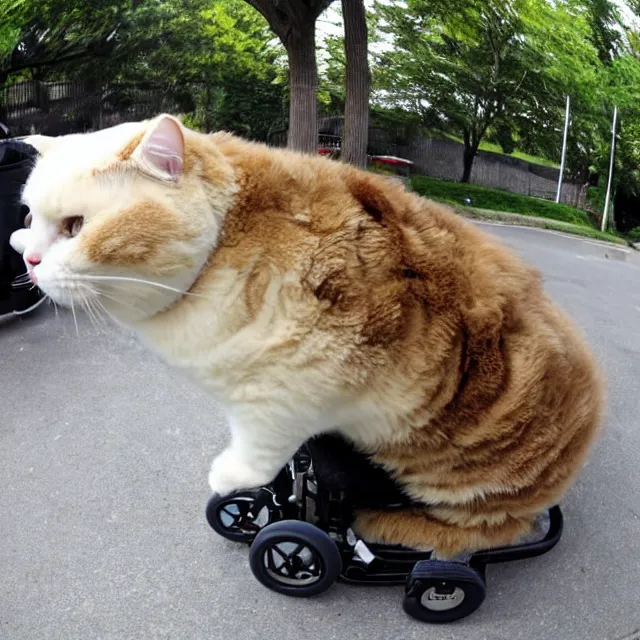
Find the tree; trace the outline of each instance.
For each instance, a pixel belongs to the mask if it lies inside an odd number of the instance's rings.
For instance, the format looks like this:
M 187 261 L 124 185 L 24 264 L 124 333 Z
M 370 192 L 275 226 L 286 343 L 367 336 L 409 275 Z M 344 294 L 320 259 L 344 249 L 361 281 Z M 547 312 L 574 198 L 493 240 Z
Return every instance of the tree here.
M 21 26 L 23 21 L 22 14 L 25 4 L 25 0 L 15 0 L 7 3 L 0 7 L 0 64 L 2 64 L 11 54 L 20 36 Z
M 83 100 L 89 110 L 95 108 L 105 86 L 109 86 L 111 104 L 138 103 L 141 88 L 159 91 L 188 114 L 188 124 L 205 129 L 226 129 L 253 138 L 266 140 L 271 128 L 283 125 L 284 86 L 275 83 L 283 50 L 274 41 L 265 19 L 241 0 L 118 0 L 103 4 L 81 0 L 15 0 L 17 7 L 8 14 L 13 22 L 5 21 L 0 28 L 0 81 L 6 78 L 73 81 L 83 85 Z
M 610 108 L 603 119 L 608 125 L 603 133 L 602 152 L 596 167 L 603 177 L 607 175 L 610 145 L 611 128 L 611 117 L 614 104 L 618 107 L 619 112 L 615 161 L 613 176 L 612 198 L 618 190 L 630 204 L 625 209 L 614 210 L 615 221 L 623 231 L 640 225 L 640 216 L 637 211 L 640 194 L 640 61 L 629 52 L 620 52 L 607 69 L 608 75 L 607 92 L 610 102 Z M 603 200 L 606 181 L 602 180 L 598 187 L 598 200 Z
M 399 5 L 379 7 L 387 21 L 386 30 L 395 37 L 396 50 L 385 55 L 382 62 L 385 88 L 400 100 L 438 121 L 442 127 L 455 130 L 464 140 L 462 182 L 469 181 L 473 162 L 481 142 L 491 125 L 504 114 L 507 101 L 516 99 L 527 78 L 527 67 L 522 61 L 527 45 L 523 40 L 521 15 L 526 0 L 499 1 L 461 0 L 450 5 L 426 0 L 408 0 L 406 10 Z
M 283 49 L 273 42 L 273 36 L 265 19 L 242 0 L 169 0 L 144 4 L 136 15 L 135 32 L 140 49 L 120 72 L 119 77 L 129 82 L 166 85 L 181 93 L 195 91 L 196 109 L 189 121 L 193 125 L 209 130 L 225 129 L 251 138 L 266 140 L 271 129 L 283 126 L 284 86 L 276 83 Z
M 586 15 L 591 28 L 590 39 L 597 51 L 600 59 L 605 64 L 611 62 L 619 51 L 621 46 L 621 18 L 618 6 L 610 0 L 585 0 Z
M 506 116 L 516 134 L 518 147 L 522 151 L 559 161 L 566 95 L 571 97 L 571 117 L 567 149 L 567 169 L 572 178 L 583 181 L 587 179 L 589 167 L 598 162 L 604 151 L 603 144 L 608 148 L 611 107 L 608 103 L 606 70 L 599 58 L 599 51 L 594 45 L 592 24 L 589 15 L 582 4 L 574 2 L 558 2 L 554 4 L 543 2 L 525 15 L 525 37 L 536 56 L 530 58 L 531 66 L 528 75 L 531 81 L 529 91 L 519 96 Z
M 370 80 L 368 60 L 368 40 L 366 14 L 363 0 L 342 0 L 342 8 L 345 34 L 344 43 L 346 58 L 346 75 L 345 79 L 346 89 L 345 120 L 342 150 L 342 157 L 345 161 L 360 167 L 366 167 L 367 161 L 367 150 L 369 119 L 369 102 Z
M 287 52 L 289 67 L 290 104 L 289 113 L 288 148 L 310 153 L 317 153 L 317 98 L 318 78 L 315 45 L 315 33 L 316 21 L 320 14 L 331 4 L 332 0 L 245 0 L 265 17 L 271 28 L 281 41 Z
M 396 50 L 383 55 L 377 75 L 388 99 L 422 114 L 424 121 L 461 137 L 464 142 L 462 182 L 470 180 L 473 161 L 480 144 L 492 128 L 508 144 L 514 134 L 526 138 L 531 130 L 555 136 L 566 93 L 592 79 L 598 61 L 593 47 L 587 40 L 580 8 L 573 4 L 549 3 L 544 0 L 457 0 L 451 3 L 440 0 L 407 0 L 406 7 L 378 5 L 385 20 L 384 29 L 393 36 Z M 567 43 L 561 42 L 566 30 L 570 31 Z
M 10 76 L 24 71 L 37 72 L 82 59 L 108 58 L 113 56 L 126 31 L 125 25 L 130 13 L 129 6 L 126 0 L 105 4 L 84 2 L 80 0 L 49 0 L 45 2 L 36 2 L 32 0 L 22 0 L 11 5 L 8 35 L 0 39 L 0 87 L 4 84 Z M 0 34 L 5 30 L 0 28 Z

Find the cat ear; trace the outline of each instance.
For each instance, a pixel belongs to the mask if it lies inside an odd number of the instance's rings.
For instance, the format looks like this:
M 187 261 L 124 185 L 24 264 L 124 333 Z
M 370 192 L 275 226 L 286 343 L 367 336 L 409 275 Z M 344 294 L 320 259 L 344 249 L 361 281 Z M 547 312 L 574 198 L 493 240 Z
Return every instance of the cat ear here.
M 153 122 L 143 137 L 140 143 L 132 155 L 141 168 L 155 177 L 165 180 L 176 181 L 183 172 L 184 156 L 184 137 L 181 124 L 176 118 L 166 115 L 162 115 Z
M 391 182 L 385 179 L 360 171 L 351 170 L 344 173 L 344 177 L 347 187 L 352 195 L 360 204 L 366 213 L 378 222 L 384 223 L 384 217 L 394 214 L 394 207 L 385 190 L 385 186 L 390 186 Z

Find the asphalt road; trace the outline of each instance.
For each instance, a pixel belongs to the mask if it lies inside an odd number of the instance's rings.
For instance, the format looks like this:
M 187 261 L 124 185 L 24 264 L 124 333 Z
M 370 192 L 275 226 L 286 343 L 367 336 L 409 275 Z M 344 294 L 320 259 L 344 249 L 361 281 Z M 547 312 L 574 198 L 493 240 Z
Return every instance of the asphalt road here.
M 608 426 L 580 479 L 565 500 L 565 535 L 556 549 L 541 558 L 488 568 L 488 595 L 483 607 L 470 618 L 450 626 L 428 626 L 409 619 L 401 610 L 402 588 L 359 588 L 339 584 L 317 599 L 297 600 L 271 593 L 253 579 L 248 566 L 246 548 L 220 539 L 207 527 L 203 512 L 208 497 L 207 476 L 209 462 L 225 441 L 226 429 L 220 411 L 200 390 L 163 365 L 123 330 L 96 331 L 85 317 L 79 318 L 79 337 L 69 314 L 54 315 L 48 307 L 25 318 L 0 323 L 0 639 L 5 640 L 203 640 L 428 639 L 433 640 L 607 640 L 640 639 L 640 260 L 618 249 L 535 229 L 487 226 L 543 270 L 548 290 L 582 325 L 610 379 Z

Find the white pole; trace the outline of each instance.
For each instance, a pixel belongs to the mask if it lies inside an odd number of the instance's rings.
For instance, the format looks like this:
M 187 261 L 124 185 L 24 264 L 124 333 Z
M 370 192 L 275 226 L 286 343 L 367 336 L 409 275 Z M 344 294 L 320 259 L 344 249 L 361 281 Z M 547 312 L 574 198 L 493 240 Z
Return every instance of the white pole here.
M 614 112 L 612 128 L 612 136 L 610 158 L 609 174 L 604 208 L 602 220 L 601 231 L 605 231 L 606 230 L 611 188 L 613 172 L 615 151 L 616 130 L 617 116 L 617 104 L 614 108 Z
M 561 163 L 555 202 L 558 203 L 560 202 L 565 163 L 567 139 L 569 125 L 570 107 L 570 96 L 567 95 L 566 105 L 565 124 L 563 138 L 563 143 L 561 157 Z

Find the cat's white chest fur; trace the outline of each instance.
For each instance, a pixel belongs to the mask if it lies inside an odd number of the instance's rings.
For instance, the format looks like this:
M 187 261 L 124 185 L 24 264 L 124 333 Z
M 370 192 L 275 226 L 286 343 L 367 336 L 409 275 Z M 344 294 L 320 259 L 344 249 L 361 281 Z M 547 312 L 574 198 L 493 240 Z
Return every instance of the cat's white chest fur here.
M 252 316 L 248 316 L 244 300 L 245 274 L 230 269 L 216 273 L 215 280 L 207 285 L 207 299 L 199 298 L 181 302 L 173 309 L 136 326 L 141 336 L 171 364 L 195 379 L 217 398 L 225 408 L 230 423 L 232 440 L 231 446 L 214 463 L 210 480 L 213 490 L 221 493 L 239 486 L 253 486 L 268 482 L 306 439 L 318 433 L 336 429 L 365 446 L 372 446 L 380 440 L 390 441 L 399 434 L 397 420 L 378 399 L 367 393 L 353 394 L 333 371 L 335 360 L 322 361 L 322 351 L 330 351 L 322 341 L 331 339 L 322 333 L 300 336 L 296 313 L 313 313 L 308 304 L 299 302 L 294 289 L 289 297 L 283 290 L 294 280 L 295 274 L 274 277 L 267 288 L 260 310 Z M 285 348 L 288 343 L 296 344 L 295 348 Z M 308 366 L 311 358 L 315 366 Z

